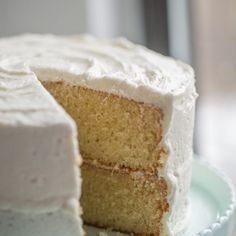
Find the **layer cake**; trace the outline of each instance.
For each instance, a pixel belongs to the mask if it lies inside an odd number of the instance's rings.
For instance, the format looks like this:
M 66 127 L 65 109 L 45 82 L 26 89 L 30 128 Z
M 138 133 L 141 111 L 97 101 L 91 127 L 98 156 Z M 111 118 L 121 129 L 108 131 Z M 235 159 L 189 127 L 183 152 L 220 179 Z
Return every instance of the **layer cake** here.
M 0 40 L 0 70 L 6 74 L 18 78 L 18 73 L 35 76 L 55 99 L 76 122 L 80 151 L 83 158 L 82 173 L 83 181 L 81 203 L 83 210 L 83 219 L 85 223 L 101 227 L 107 227 L 124 232 L 130 232 L 140 235 L 174 235 L 186 228 L 188 217 L 188 193 L 191 175 L 192 140 L 194 117 L 194 108 L 196 95 L 194 83 L 194 74 L 190 67 L 180 62 L 153 52 L 139 45 L 135 45 L 124 39 L 102 40 L 87 36 L 63 37 L 48 35 L 25 35 Z M 60 189 L 64 191 L 65 184 Z

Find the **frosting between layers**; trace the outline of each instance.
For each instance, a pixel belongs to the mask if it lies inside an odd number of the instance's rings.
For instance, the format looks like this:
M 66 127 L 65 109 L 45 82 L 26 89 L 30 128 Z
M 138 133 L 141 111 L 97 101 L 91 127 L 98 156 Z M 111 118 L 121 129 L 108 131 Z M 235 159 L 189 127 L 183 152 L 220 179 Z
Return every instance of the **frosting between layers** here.
M 165 224 L 167 232 L 172 235 L 184 228 L 186 225 L 177 226 L 179 219 L 184 218 L 186 205 L 181 201 L 181 207 L 177 207 L 178 201 L 187 197 L 190 174 L 192 149 L 192 137 L 194 106 L 196 95 L 194 84 L 194 76 L 192 68 L 182 63 L 153 52 L 141 46 L 135 45 L 125 39 L 103 40 L 99 40 L 89 36 L 69 37 L 58 37 L 50 35 L 24 35 L 19 37 L 14 37 L 0 40 L 0 71 L 10 74 L 14 74 L 17 80 L 19 74 L 35 74 L 40 81 L 46 80 L 63 81 L 70 84 L 77 85 L 122 96 L 142 102 L 158 106 L 162 109 L 164 114 L 163 127 L 163 144 L 169 152 L 168 161 L 164 169 L 162 174 L 168 181 L 169 187 L 171 191 L 169 200 L 171 206 L 171 210 L 170 214 L 166 216 L 167 223 L 163 222 Z M 174 155 L 176 147 L 178 150 L 178 156 Z M 0 109 L 6 109 L 0 102 Z M 181 142 L 176 142 L 177 138 L 181 138 Z M 179 122 L 182 129 L 177 129 Z M 24 110 L 23 105 L 19 108 Z

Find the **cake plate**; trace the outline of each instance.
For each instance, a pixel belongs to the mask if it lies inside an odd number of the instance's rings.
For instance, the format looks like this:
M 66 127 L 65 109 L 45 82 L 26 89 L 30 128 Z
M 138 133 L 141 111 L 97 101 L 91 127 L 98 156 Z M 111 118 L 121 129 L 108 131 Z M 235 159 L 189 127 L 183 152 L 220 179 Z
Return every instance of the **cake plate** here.
M 193 161 L 193 174 L 190 193 L 190 200 L 191 204 L 190 215 L 190 222 L 188 228 L 184 233 L 178 234 L 178 236 L 232 236 L 235 219 L 235 191 L 232 183 L 223 173 L 209 165 L 208 163 L 200 160 L 197 156 Z M 85 230 L 88 236 L 102 236 L 104 235 L 115 236 L 128 235 L 101 229 L 88 226 L 85 226 Z

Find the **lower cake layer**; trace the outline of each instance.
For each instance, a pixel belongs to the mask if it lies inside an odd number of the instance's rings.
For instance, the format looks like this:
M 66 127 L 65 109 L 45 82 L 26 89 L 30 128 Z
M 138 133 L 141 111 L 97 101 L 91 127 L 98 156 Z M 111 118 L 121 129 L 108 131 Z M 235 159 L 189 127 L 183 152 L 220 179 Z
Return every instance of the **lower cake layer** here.
M 76 214 L 72 214 L 65 210 L 59 210 L 52 212 L 44 213 L 28 212 L 5 210 L 0 210 L 0 236 L 24 236 L 28 235 L 35 236 L 80 236 L 84 235 L 82 228 L 82 224 L 80 218 Z
M 161 222 L 165 214 L 169 208 L 167 200 L 167 185 L 165 180 L 155 175 L 139 171 L 131 171 L 128 169 L 110 169 L 94 165 L 90 163 L 84 163 L 82 167 L 82 174 L 83 178 L 81 204 L 83 208 L 83 220 L 88 224 L 100 227 L 107 227 L 124 232 L 132 232 L 139 235 L 154 235 L 156 236 L 163 235 L 163 227 Z

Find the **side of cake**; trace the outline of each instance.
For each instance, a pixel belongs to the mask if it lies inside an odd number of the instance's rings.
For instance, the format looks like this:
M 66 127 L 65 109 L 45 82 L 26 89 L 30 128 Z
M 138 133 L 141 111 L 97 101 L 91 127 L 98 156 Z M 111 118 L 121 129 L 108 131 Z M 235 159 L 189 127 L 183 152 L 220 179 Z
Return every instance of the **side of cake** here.
M 47 75 L 43 72 L 37 74 L 45 87 L 65 109 L 77 123 L 81 153 L 84 159 L 82 169 L 83 183 L 81 203 L 84 213 L 83 217 L 84 221 L 95 226 L 104 227 L 113 227 L 118 230 L 143 234 L 153 234 L 158 235 L 162 232 L 169 232 L 172 228 L 173 234 L 180 231 L 187 225 L 188 207 L 188 201 L 187 197 L 191 176 L 192 142 L 194 115 L 194 103 L 195 99 L 194 84 L 190 83 L 188 88 L 173 101 L 171 97 L 167 96 L 165 109 L 164 104 L 157 106 L 135 101 L 126 97 L 99 91 L 81 86 L 76 86 L 65 81 L 69 76 L 63 77 L 62 81 L 53 82 L 48 79 L 44 80 L 43 78 L 54 78 L 51 74 Z
M 191 172 L 192 144 L 192 137 L 194 118 L 194 109 L 196 94 L 194 84 L 194 74 L 190 67 L 182 63 L 155 53 L 141 46 L 135 45 L 125 39 L 107 40 L 101 40 L 85 36 L 68 38 L 63 37 L 32 35 L 24 36 L 1 40 L 0 45 L 0 68 L 5 71 L 19 71 L 34 74 L 74 120 L 77 124 L 80 150 L 83 158 L 82 175 L 83 179 L 81 203 L 83 207 L 83 218 L 86 223 L 102 227 L 111 227 L 119 231 L 130 232 L 140 235 L 175 235 L 187 226 L 188 194 Z
M 81 161 L 78 151 L 76 129 L 74 123 L 70 118 L 56 103 L 33 74 L 16 72 L 10 73 L 4 71 L 1 67 L 0 72 L 0 148 L 1 152 L 0 157 L 0 235 L 3 236 L 43 236 L 49 236 L 53 235 L 62 236 L 74 236 L 83 235 L 79 206 L 78 200 L 81 192 L 80 188 L 81 184 L 78 166 Z

